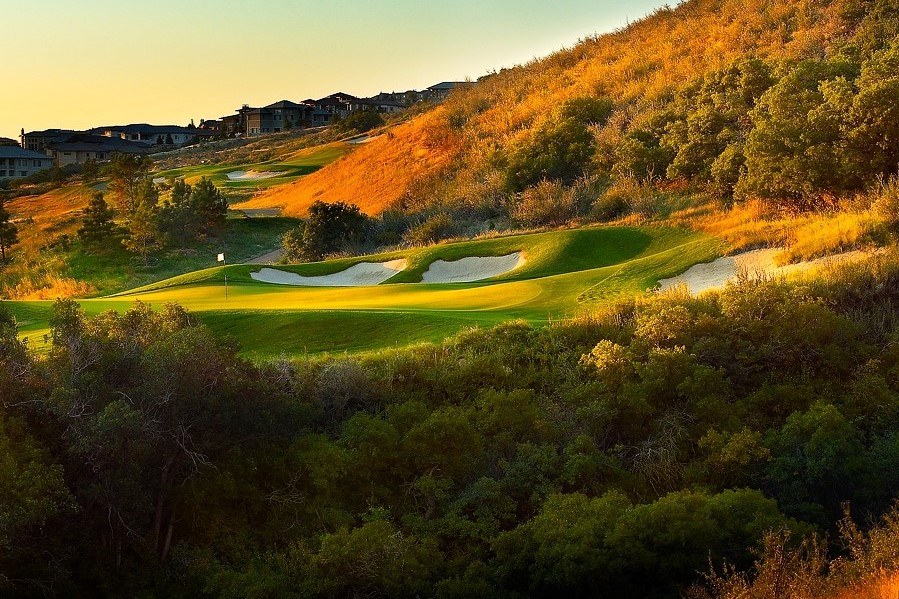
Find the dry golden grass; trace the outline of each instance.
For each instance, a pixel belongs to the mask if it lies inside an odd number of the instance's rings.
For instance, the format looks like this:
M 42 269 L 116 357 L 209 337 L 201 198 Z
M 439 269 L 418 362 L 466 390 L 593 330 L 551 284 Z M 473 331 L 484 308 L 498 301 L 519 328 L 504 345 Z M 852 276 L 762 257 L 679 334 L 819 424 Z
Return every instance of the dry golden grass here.
M 334 163 L 294 183 L 266 191 L 235 207 L 242 208 L 282 208 L 285 215 L 303 216 L 314 201 L 336 202 L 342 201 L 358 205 L 367 214 L 377 214 L 399 201 L 407 194 L 413 182 L 447 165 L 452 159 L 458 146 L 458 137 L 443 126 L 442 113 L 440 109 L 391 129 L 388 133 L 360 146 Z
M 899 599 L 899 572 L 892 573 L 883 573 L 874 575 L 863 582 L 833 595 L 830 599 Z
M 782 247 L 786 249 L 778 260 L 782 264 L 798 262 L 872 245 L 882 227 L 882 221 L 871 210 L 844 205 L 838 210 L 822 212 L 795 213 L 776 209 L 770 204 L 760 201 L 752 201 L 735 205 L 728 209 L 720 209 L 712 203 L 702 203 L 674 213 L 670 218 L 671 224 L 693 228 L 725 240 L 735 252 L 765 247 Z
M 40 195 L 19 197 L 4 204 L 13 219 L 20 227 L 20 242 L 26 243 L 26 237 L 32 235 L 45 237 L 49 234 L 56 235 L 67 233 L 72 234 L 80 225 L 81 212 L 95 192 L 89 186 L 78 184 L 61 187 Z M 26 226 L 33 223 L 35 227 Z M 25 227 L 21 226 L 25 222 Z
M 851 34 L 853 24 L 844 20 L 846 1 L 804 0 L 692 0 L 674 8 L 663 8 L 622 30 L 607 35 L 591 37 L 546 58 L 495 74 L 456 92 L 443 105 L 391 130 L 390 135 L 355 150 L 352 154 L 295 184 L 265 192 L 241 206 L 248 208 L 283 207 L 287 214 L 302 215 L 314 200 L 354 202 L 371 215 L 408 196 L 416 206 L 444 203 L 466 193 L 459 190 L 490 177 L 494 158 L 530 137 L 562 102 L 575 97 L 609 95 L 615 102 L 620 115 L 639 117 L 687 83 L 742 56 L 752 55 L 774 60 L 816 57 L 834 42 Z M 627 127 L 631 117 L 614 119 L 608 128 Z M 746 228 L 747 244 L 756 235 Z
M 88 295 L 96 290 L 90 285 L 61 275 L 65 266 L 61 259 L 48 256 L 45 246 L 63 235 L 73 236 L 80 226 L 82 210 L 95 192 L 89 186 L 74 184 L 55 189 L 40 195 L 19 197 L 7 203 L 6 207 L 19 230 L 19 242 L 14 248 L 14 261 L 0 271 L 0 297 L 15 299 L 48 299 Z

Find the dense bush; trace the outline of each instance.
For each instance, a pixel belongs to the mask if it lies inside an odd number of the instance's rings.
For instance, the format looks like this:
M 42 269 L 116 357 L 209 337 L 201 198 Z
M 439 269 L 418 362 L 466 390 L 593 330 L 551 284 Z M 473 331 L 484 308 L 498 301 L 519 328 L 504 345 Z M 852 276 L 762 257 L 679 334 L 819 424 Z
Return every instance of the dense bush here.
M 612 110 L 612 101 L 606 98 L 578 98 L 569 101 L 559 107 L 535 133 L 532 138 L 526 140 L 510 151 L 506 173 L 507 186 L 512 190 L 521 191 L 544 180 L 572 183 L 579 177 L 590 171 L 595 147 L 594 138 L 591 128 L 605 123 Z
M 320 260 L 330 254 L 351 251 L 367 240 L 371 230 L 371 224 L 368 217 L 360 211 L 358 206 L 341 202 L 329 203 L 318 201 L 310 206 L 307 220 L 301 227 L 285 234 L 282 240 L 282 245 L 289 260 L 310 261 Z

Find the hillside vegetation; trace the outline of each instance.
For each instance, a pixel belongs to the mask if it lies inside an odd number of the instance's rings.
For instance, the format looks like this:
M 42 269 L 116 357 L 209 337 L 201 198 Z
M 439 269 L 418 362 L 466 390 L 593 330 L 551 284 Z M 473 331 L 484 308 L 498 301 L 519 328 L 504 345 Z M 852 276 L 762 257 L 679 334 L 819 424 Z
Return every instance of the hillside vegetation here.
M 372 214 L 391 208 L 425 215 L 449 209 L 460 219 L 486 219 L 500 214 L 532 225 L 553 220 L 543 212 L 524 209 L 544 178 L 589 195 L 586 209 L 564 204 L 563 190 L 532 203 L 544 205 L 557 199 L 566 218 L 592 210 L 592 217 L 609 218 L 630 211 L 649 216 L 664 209 L 666 189 L 687 187 L 700 202 L 712 199 L 719 205 L 758 198 L 791 209 L 837 205 L 834 198 L 847 197 L 895 173 L 899 155 L 896 120 L 899 10 L 893 0 L 774 0 L 748 3 L 735 0 L 691 0 L 673 8 L 664 8 L 618 32 L 584 40 L 545 59 L 486 76 L 473 85 L 456 91 L 445 104 L 403 125 L 303 181 L 254 198 L 254 206 L 283 206 L 289 213 L 300 214 L 315 200 L 353 202 Z M 657 191 L 641 201 L 628 191 L 645 184 Z
M 10 316 L 0 316 L 0 435 L 5 526 L 0 531 L 0 590 L 7 596 L 37 597 L 50 586 L 61 596 L 242 597 L 463 597 L 594 596 L 596 589 L 620 597 L 676 598 L 710 566 L 748 569 L 766 538 L 771 548 L 753 576 L 709 580 L 715 597 L 810 597 L 806 594 L 762 594 L 777 571 L 800 592 L 805 573 L 840 555 L 819 544 L 817 561 L 803 567 L 804 553 L 785 564 L 769 533 L 801 537 L 833 529 L 849 500 L 859 523 L 889 511 L 899 485 L 899 355 L 896 348 L 899 263 L 892 254 L 814 285 L 753 280 L 698 299 L 676 294 L 630 298 L 606 310 L 537 328 L 520 321 L 467 331 L 442 343 L 380 352 L 360 359 L 298 359 L 252 365 L 176 305 L 154 313 L 145 304 L 87 319 L 72 301 L 57 301 L 51 317 L 50 351 L 38 358 L 17 339 Z M 854 540 L 836 583 L 878 585 L 896 571 L 894 516 L 867 537 L 844 526 Z
M 384 284 L 366 288 L 280 287 L 252 279 L 253 266 L 240 264 L 197 270 L 112 296 L 79 300 L 0 302 L 0 595 L 5 597 L 264 598 L 634 597 L 648 599 L 896 599 L 899 565 L 899 249 L 890 246 L 859 263 L 828 267 L 817 279 L 783 280 L 744 273 L 724 289 L 690 297 L 683 288 L 647 294 L 658 279 L 733 249 L 785 243 L 785 261 L 890 239 L 899 232 L 899 0 L 689 0 L 608 35 L 590 38 L 545 59 L 486 77 L 295 182 L 263 190 L 246 204 L 300 215 L 315 201 L 355 203 L 375 215 L 396 243 L 412 229 L 450 223 L 454 232 L 531 226 L 541 232 L 390 249 L 367 259 L 408 258 L 409 268 Z M 530 261 L 491 280 L 454 284 L 420 283 L 433 260 L 518 252 Z M 177 255 L 210 262 L 222 241 L 254 247 L 250 228 L 276 229 L 296 219 L 228 219 L 226 234 L 201 236 Z M 222 147 L 247 165 L 309 157 L 302 140 L 265 156 L 262 140 Z M 331 274 L 367 258 L 344 257 L 283 268 L 307 275 Z M 165 167 L 221 177 L 222 173 L 200 153 Z M 117 270 L 113 249 L 103 248 L 80 268 Z M 61 190 L 51 197 L 63 227 L 74 225 Z M 578 219 L 616 222 L 592 227 L 550 229 Z M 144 177 L 147 207 L 159 207 L 158 190 Z M 32 238 L 32 257 L 55 246 Z

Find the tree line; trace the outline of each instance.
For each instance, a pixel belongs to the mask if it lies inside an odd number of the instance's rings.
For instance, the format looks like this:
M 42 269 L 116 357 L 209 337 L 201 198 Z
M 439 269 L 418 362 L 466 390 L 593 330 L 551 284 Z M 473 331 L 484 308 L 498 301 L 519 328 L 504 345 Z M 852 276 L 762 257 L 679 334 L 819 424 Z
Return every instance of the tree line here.
M 82 225 L 77 235 L 87 249 L 99 249 L 107 246 L 119 229 L 122 233 L 121 241 L 125 248 L 138 255 L 146 266 L 154 251 L 163 247 L 185 248 L 191 240 L 207 236 L 219 235 L 223 232 L 229 203 L 211 181 L 203 176 L 193 187 L 180 178 L 173 182 L 168 196 L 160 203 L 160 188 L 150 176 L 151 160 L 144 156 L 115 154 L 104 172 L 110 177 L 109 192 L 113 195 L 115 210 L 110 206 L 103 192 L 96 192 L 83 212 Z M 121 218 L 121 230 L 114 222 L 116 216 Z

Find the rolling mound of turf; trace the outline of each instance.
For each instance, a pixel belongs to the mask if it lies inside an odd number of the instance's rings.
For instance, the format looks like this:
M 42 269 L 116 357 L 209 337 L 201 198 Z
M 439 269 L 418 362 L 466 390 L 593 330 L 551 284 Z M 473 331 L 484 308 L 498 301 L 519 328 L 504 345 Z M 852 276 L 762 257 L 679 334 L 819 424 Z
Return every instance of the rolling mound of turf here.
M 593 227 L 478 240 L 316 263 L 278 267 L 305 276 L 338 273 L 359 262 L 407 258 L 408 267 L 381 285 L 366 287 L 296 287 L 256 282 L 250 276 L 259 266 L 233 265 L 194 272 L 115 296 L 80 301 L 89 315 L 110 309 L 125 310 L 135 301 L 143 301 L 157 307 L 175 301 L 193 312 L 217 333 L 235 338 L 246 355 L 257 357 L 343 351 L 362 352 L 426 341 L 437 341 L 470 326 L 488 326 L 516 318 L 538 323 L 579 313 L 625 294 L 642 293 L 661 279 L 681 273 L 696 263 L 710 261 L 722 253 L 720 241 L 701 234 L 670 228 Z M 422 283 L 421 276 L 436 259 L 449 261 L 471 256 L 502 256 L 519 251 L 528 259 L 524 265 L 494 279 L 465 283 Z M 13 309 L 29 310 L 35 333 L 41 333 L 40 307 L 34 303 Z

